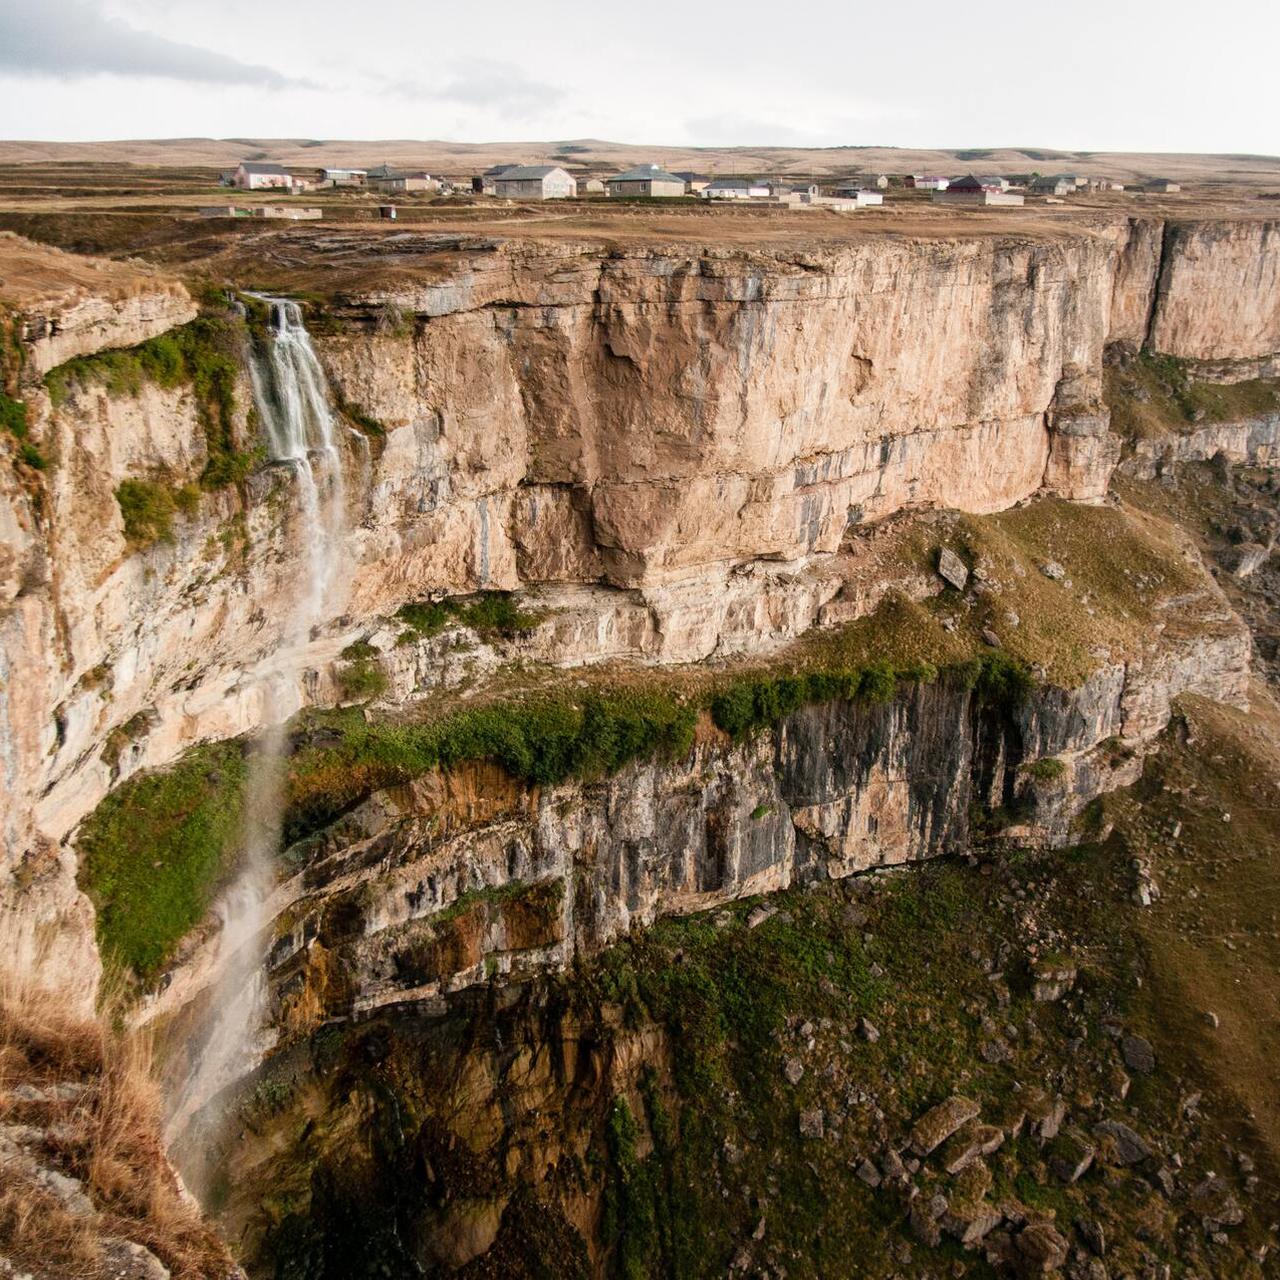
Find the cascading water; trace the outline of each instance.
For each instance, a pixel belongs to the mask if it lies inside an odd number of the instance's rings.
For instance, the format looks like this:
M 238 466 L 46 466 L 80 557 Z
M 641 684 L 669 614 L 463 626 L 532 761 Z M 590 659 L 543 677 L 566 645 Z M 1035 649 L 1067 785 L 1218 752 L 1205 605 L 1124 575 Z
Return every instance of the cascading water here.
M 288 608 L 269 672 L 258 680 L 264 729 L 254 747 L 244 805 L 244 858 L 241 870 L 219 904 L 218 952 L 213 967 L 217 974 L 193 1066 L 168 1125 L 172 1141 L 221 1089 L 252 1068 L 270 1046 L 264 1028 L 266 924 L 282 825 L 285 722 L 300 703 L 299 684 L 307 642 L 324 612 L 340 547 L 345 517 L 344 480 L 327 382 L 296 302 L 263 297 L 271 312 L 266 342 L 250 351 L 249 368 L 256 408 L 263 424 L 270 461 L 292 469 L 298 489 L 299 540 L 304 569 L 301 589 Z

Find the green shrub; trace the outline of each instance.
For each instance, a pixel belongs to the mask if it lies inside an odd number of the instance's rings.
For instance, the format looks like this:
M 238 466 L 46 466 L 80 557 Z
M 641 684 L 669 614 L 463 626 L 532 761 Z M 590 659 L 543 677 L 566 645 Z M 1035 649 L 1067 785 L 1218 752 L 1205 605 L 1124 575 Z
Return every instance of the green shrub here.
M 170 541 L 172 537 L 172 521 L 177 505 L 173 490 L 163 484 L 141 479 L 125 479 L 116 489 L 115 496 L 123 518 L 125 536 L 130 542 L 145 547 L 157 541 Z
M 891 663 L 882 660 L 863 668 L 819 670 L 773 677 L 744 677 L 721 689 L 711 698 L 710 709 L 714 723 L 737 741 L 754 732 L 774 725 L 804 705 L 840 700 L 859 700 L 882 704 L 894 698 L 900 674 Z M 936 678 L 936 667 L 922 665 L 911 672 Z
M 26 438 L 28 429 L 25 403 L 11 397 L 0 390 L 0 429 L 5 430 L 20 440 Z
M 485 635 L 497 634 L 509 637 L 533 629 L 539 621 L 539 614 L 522 611 L 511 593 L 491 591 L 468 597 L 457 597 L 435 602 L 413 602 L 401 607 L 395 615 L 420 636 L 427 637 L 436 634 L 455 621 Z
M 25 464 L 37 470 L 44 470 L 47 465 L 47 461 L 39 449 L 29 441 L 22 441 L 19 447 L 18 456 Z
M 0 429 L 15 437 L 18 442 L 17 455 L 22 462 L 36 470 L 44 470 L 48 462 L 40 451 L 28 438 L 28 427 L 26 406 L 24 402 L 15 399 L 0 390 Z
M 979 701 L 989 705 L 1012 709 L 1024 703 L 1034 689 L 1035 681 L 1030 671 L 1022 662 L 1002 652 L 984 653 L 977 661 L 978 667 L 973 687 Z
M 1024 772 L 1033 779 L 1040 782 L 1051 782 L 1060 779 L 1066 772 L 1066 766 L 1061 760 L 1055 757 L 1045 757 L 1031 762 L 1023 766 Z
M 371 701 L 387 691 L 388 679 L 384 671 L 368 657 L 359 657 L 345 663 L 337 669 L 336 677 L 344 702 Z M 362 648 L 372 649 L 366 645 Z

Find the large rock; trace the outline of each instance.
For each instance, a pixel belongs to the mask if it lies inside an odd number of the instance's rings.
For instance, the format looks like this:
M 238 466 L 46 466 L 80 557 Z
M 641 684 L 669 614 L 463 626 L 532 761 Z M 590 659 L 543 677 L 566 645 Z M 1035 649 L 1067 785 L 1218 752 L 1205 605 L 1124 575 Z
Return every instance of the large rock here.
M 911 1148 L 919 1156 L 927 1156 L 964 1125 L 978 1116 L 980 1111 L 979 1105 L 971 1099 L 958 1095 L 953 1095 L 922 1115 L 914 1124 L 911 1131 Z
M 1122 1165 L 1130 1165 L 1137 1164 L 1151 1157 L 1153 1153 L 1150 1145 L 1131 1128 L 1122 1122 L 1111 1120 L 1106 1120 L 1095 1125 L 1093 1131 L 1095 1136 L 1106 1141 L 1110 1152 L 1114 1153 L 1115 1162 Z

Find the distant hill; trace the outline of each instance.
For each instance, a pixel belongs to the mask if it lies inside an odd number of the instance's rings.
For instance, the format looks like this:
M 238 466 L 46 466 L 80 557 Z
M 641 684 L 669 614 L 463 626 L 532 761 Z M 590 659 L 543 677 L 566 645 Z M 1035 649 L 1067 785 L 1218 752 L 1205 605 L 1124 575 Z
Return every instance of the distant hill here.
M 650 160 L 667 168 L 694 169 L 714 174 L 767 173 L 834 175 L 857 173 L 959 172 L 972 168 L 1003 173 L 1067 171 L 1131 181 L 1160 176 L 1192 181 L 1269 186 L 1280 186 L 1280 157 L 1178 153 L 1074 152 L 1032 147 L 969 148 L 921 150 L 855 145 L 812 149 L 789 147 L 690 147 L 626 144 L 594 139 L 524 142 L 465 143 L 434 140 L 348 140 L 245 138 L 224 139 L 182 138 L 103 142 L 0 141 L 0 164 L 72 162 L 228 168 L 243 159 L 271 160 L 297 167 L 392 164 L 455 175 L 474 172 L 496 163 L 559 163 L 596 172 L 617 170 Z

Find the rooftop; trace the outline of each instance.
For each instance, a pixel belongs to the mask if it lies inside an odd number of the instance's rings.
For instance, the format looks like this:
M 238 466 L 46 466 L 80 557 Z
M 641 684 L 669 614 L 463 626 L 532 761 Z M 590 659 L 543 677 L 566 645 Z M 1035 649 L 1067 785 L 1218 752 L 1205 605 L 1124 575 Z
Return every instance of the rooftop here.
M 558 165 L 533 165 L 531 166 L 515 166 L 507 167 L 494 176 L 504 181 L 514 181 L 537 180 L 542 179 L 555 172 L 566 172 Z
M 686 180 L 681 176 L 662 169 L 656 165 L 651 164 L 638 166 L 609 178 L 607 182 L 634 181 L 647 181 L 652 180 L 679 183 L 683 185 Z

